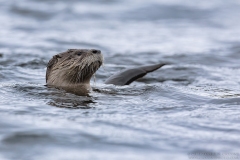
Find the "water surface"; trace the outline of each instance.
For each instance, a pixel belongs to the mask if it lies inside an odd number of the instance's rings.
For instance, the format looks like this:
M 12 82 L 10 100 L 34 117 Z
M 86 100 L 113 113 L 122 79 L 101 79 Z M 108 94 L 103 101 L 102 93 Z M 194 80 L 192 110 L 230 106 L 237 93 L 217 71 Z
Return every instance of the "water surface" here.
M 63 1 L 43 0 L 0 0 L 0 147 L 0 159 L 42 159 L 168 159 L 189 159 L 190 153 L 220 154 L 239 155 L 240 145 L 240 62 L 240 25 L 239 21 L 240 13 L 240 2 L 236 0 L 203 0 L 197 3 L 190 0 L 149 0 L 145 2 L 134 0 L 129 1 L 89 0 L 78 1 L 74 0 Z M 71 48 L 93 48 L 101 50 L 105 58 L 105 66 L 96 72 L 96 82 L 92 81 L 93 90 L 90 97 L 82 97 L 71 94 L 64 91 L 44 86 L 46 65 L 52 56 Z M 122 69 L 149 64 L 153 64 L 170 61 L 171 65 L 165 66 L 159 70 L 146 76 L 129 86 L 120 87 L 103 83 L 109 76 Z

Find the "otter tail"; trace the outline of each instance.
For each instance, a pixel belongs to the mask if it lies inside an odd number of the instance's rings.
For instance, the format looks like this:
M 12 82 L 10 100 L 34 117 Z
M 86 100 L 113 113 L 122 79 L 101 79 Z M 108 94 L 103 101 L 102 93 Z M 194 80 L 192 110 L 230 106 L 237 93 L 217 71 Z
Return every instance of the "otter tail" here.
M 121 71 L 120 72 L 115 74 L 108 78 L 105 82 L 105 84 L 112 84 L 121 86 L 125 85 L 129 85 L 130 84 L 134 81 L 146 75 L 147 73 L 152 72 L 167 64 L 154 64 L 156 65 L 151 65 L 139 67 L 128 69 Z

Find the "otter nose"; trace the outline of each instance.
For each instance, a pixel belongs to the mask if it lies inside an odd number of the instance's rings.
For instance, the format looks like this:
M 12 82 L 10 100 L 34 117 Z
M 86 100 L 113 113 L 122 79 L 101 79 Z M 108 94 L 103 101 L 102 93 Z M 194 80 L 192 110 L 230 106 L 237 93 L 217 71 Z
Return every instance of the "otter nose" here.
M 99 50 L 93 49 L 90 51 L 94 54 L 100 54 L 102 52 Z

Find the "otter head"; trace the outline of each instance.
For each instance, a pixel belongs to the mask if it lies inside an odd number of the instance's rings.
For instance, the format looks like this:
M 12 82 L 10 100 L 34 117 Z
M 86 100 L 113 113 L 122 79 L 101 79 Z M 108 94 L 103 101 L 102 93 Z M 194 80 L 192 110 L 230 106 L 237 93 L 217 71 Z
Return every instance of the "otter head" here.
M 99 69 L 103 62 L 103 57 L 100 50 L 90 49 L 91 50 L 85 49 L 69 49 L 68 51 L 55 55 L 49 62 L 47 66 L 46 79 L 47 86 L 48 85 L 53 86 L 67 90 L 75 92 L 77 90 L 85 90 L 83 89 L 89 90 L 90 86 L 90 80 L 93 74 Z M 81 88 L 76 88 L 79 87 Z

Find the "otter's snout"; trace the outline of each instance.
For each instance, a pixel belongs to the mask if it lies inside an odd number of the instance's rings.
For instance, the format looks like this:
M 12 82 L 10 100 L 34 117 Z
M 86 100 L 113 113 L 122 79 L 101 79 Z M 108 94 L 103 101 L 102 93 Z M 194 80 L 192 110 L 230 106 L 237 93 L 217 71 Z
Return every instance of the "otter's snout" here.
M 101 54 L 101 51 L 99 50 L 93 49 L 90 51 L 94 54 Z

